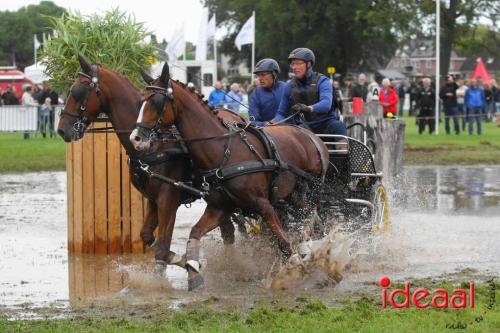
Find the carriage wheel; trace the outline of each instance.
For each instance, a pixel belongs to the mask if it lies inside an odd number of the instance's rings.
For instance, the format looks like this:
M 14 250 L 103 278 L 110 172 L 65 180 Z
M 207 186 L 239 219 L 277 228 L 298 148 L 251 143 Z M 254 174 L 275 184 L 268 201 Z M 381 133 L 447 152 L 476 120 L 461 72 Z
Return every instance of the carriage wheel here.
M 383 185 L 379 183 L 374 185 L 375 190 L 372 195 L 372 200 L 373 208 L 371 216 L 372 224 L 372 232 L 376 234 L 387 234 L 390 230 L 390 218 L 388 200 L 386 191 Z

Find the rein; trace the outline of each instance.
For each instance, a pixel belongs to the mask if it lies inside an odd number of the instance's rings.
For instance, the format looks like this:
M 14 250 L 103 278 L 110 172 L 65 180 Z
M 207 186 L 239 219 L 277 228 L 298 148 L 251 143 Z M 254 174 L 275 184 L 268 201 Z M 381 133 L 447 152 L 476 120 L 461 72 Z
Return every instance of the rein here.
M 145 88 L 149 93 L 143 100 L 145 102 L 151 99 L 155 94 L 160 94 L 166 97 L 171 102 L 174 115 L 174 119 L 177 115 L 177 109 L 174 98 L 171 79 L 168 80 L 168 88 L 164 88 L 159 86 L 150 85 Z M 241 132 L 243 132 L 252 124 L 248 121 L 245 127 L 241 128 L 223 123 L 225 127 L 229 130 L 227 133 L 219 135 L 199 138 L 185 139 L 181 137 L 176 140 L 181 141 L 186 143 L 228 138 Z M 166 111 L 166 102 L 157 116 L 159 116 L 156 122 L 151 124 L 140 122 L 136 124 L 136 127 L 148 130 L 152 132 L 150 138 L 154 137 L 158 138 L 158 136 L 162 134 L 161 127 L 162 119 Z

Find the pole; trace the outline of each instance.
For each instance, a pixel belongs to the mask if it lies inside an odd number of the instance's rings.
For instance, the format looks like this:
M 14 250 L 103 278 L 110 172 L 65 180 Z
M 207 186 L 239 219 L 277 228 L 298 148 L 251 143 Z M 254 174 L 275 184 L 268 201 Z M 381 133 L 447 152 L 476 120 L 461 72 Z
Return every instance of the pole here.
M 254 78 L 253 69 L 254 71 L 255 63 L 255 33 L 256 27 L 255 16 L 255 12 L 254 10 L 252 14 L 254 23 L 253 30 L 253 36 L 252 51 L 251 70 L 252 75 L 251 76 L 251 83 L 253 82 Z
M 439 108 L 440 102 L 439 98 L 440 84 L 440 0 L 436 0 L 436 42 L 435 55 L 436 67 L 435 78 L 436 76 L 435 85 L 435 134 L 438 135 L 439 133 Z
M 214 56 L 215 73 L 214 74 L 214 82 L 217 82 L 218 78 L 218 74 L 217 59 L 217 48 L 216 33 L 216 29 L 215 29 L 213 38 Z M 214 20 L 216 24 L 216 15 L 214 12 Z
M 37 52 L 36 41 L 35 43 L 36 39 L 36 35 L 35 33 L 33 41 L 34 53 L 34 63 L 36 67 L 37 61 Z
M 183 28 L 182 26 L 183 31 L 183 35 L 184 41 L 183 40 L 184 45 L 183 50 L 183 61 L 187 60 L 186 59 L 186 46 L 185 31 L 185 27 L 183 22 Z

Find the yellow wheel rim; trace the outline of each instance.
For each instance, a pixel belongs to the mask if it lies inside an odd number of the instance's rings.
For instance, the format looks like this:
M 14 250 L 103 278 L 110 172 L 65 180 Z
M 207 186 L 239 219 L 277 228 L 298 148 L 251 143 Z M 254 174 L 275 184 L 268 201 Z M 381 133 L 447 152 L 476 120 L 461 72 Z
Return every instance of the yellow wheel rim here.
M 374 205 L 372 213 L 372 231 L 375 233 L 380 233 L 385 234 L 389 233 L 390 229 L 390 215 L 387 194 L 384 187 L 382 185 L 378 185 L 375 191 L 374 198 L 372 204 Z

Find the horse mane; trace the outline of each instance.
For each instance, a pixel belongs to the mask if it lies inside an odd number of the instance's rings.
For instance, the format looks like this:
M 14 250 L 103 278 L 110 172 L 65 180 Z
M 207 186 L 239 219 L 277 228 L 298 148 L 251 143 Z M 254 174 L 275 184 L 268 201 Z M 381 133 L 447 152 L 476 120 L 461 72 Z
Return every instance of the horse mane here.
M 177 80 L 173 81 L 182 87 L 184 91 L 186 91 L 192 96 L 194 95 L 197 100 L 205 110 L 207 110 L 213 114 L 222 125 L 222 126 L 227 128 L 228 124 L 224 122 L 223 118 L 219 115 L 219 110 L 208 104 L 208 100 L 204 99 L 202 94 L 196 92 L 188 88 L 186 84 Z

